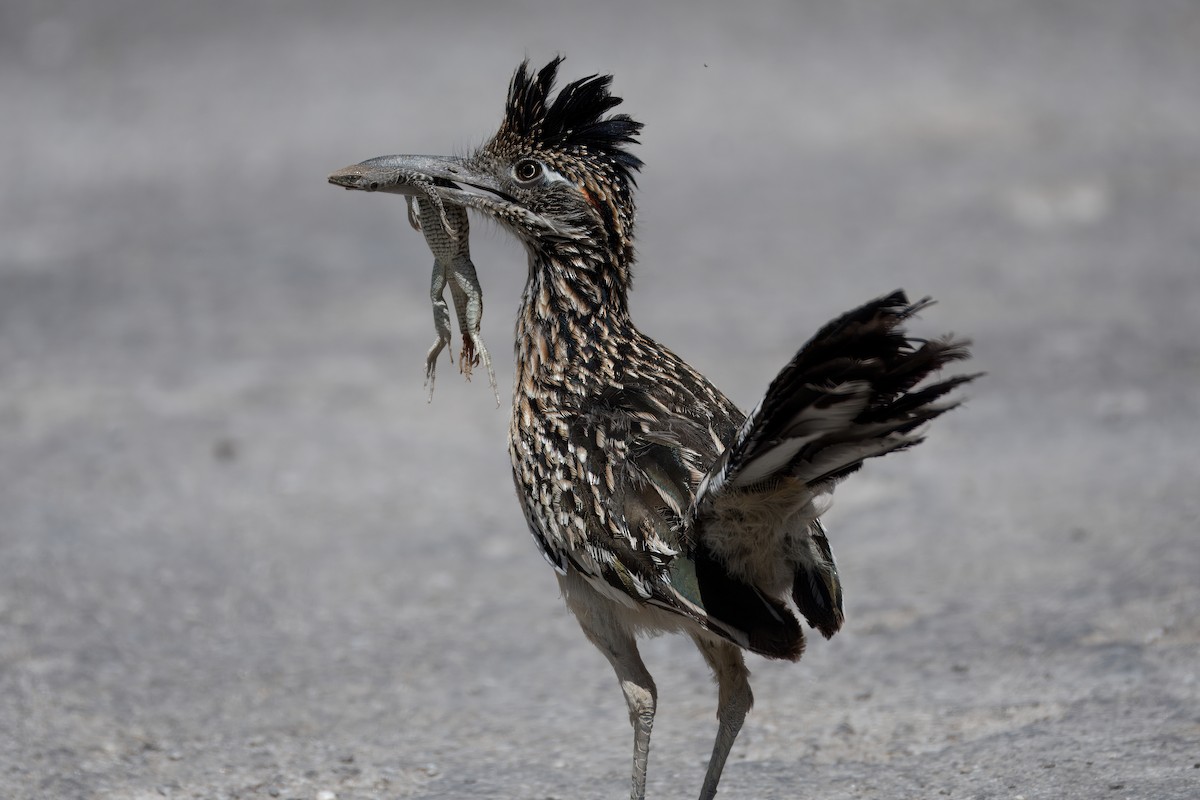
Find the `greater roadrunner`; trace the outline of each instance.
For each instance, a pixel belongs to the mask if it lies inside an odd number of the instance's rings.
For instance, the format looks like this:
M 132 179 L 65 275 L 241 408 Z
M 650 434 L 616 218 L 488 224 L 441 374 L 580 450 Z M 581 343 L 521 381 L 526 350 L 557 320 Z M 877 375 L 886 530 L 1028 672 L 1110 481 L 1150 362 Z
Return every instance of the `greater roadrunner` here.
M 753 700 L 742 650 L 777 659 L 799 660 L 806 642 L 796 612 L 827 638 L 843 623 L 842 587 L 820 515 L 836 482 L 858 469 L 865 459 L 910 447 L 922 440 L 923 424 L 956 405 L 945 396 L 973 375 L 925 381 L 948 362 L 967 357 L 967 342 L 949 338 L 925 341 L 907 337 L 902 325 L 929 301 L 910 303 L 900 291 L 862 305 L 823 327 L 780 372 L 750 416 L 745 416 L 712 384 L 667 348 L 640 332 L 630 318 L 627 298 L 633 262 L 634 174 L 643 163 L 628 150 L 642 126 L 625 114 L 608 114 L 622 100 L 610 94 L 611 76 L 589 75 L 551 95 L 561 57 L 534 73 L 523 62 L 511 80 L 503 124 L 493 138 L 470 157 L 385 156 L 362 163 L 400 175 L 420 175 L 445 205 L 472 208 L 512 231 L 528 249 L 529 271 L 516 324 L 516 377 L 509 445 L 518 499 L 537 544 L 556 571 L 567 604 L 618 675 L 634 731 L 632 798 L 643 799 L 656 689 L 635 644 L 638 633 L 676 631 L 691 637 L 719 682 L 717 734 L 700 797 L 713 798 L 724 764 Z M 337 173 L 339 185 L 370 190 L 386 189 L 353 168 Z

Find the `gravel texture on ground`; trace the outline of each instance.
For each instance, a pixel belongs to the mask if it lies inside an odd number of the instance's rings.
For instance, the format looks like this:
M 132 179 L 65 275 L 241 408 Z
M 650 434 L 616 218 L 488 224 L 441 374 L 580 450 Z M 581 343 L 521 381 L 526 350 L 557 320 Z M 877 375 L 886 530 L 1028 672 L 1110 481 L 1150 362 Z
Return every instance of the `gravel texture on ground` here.
M 626 796 L 632 734 L 613 674 L 567 614 L 513 498 L 505 445 L 507 419 L 480 378 L 467 385 L 445 367 L 431 406 L 421 386 L 425 352 L 433 333 L 427 293 L 430 257 L 398 198 L 336 192 L 324 182 L 329 171 L 379 153 L 468 151 L 494 131 L 515 63 L 565 53 L 564 76 L 610 71 L 628 112 L 645 122 L 635 319 L 749 408 L 794 349 L 831 315 L 897 287 L 938 297 L 917 330 L 971 335 L 984 379 L 919 449 L 874 463 L 841 487 L 828 523 L 847 591 L 847 628 L 830 642 L 814 640 L 800 665 L 751 661 L 757 701 L 722 781 L 723 798 L 940 798 L 1194 800 L 1200 793 L 1200 11 L 1193 1 L 600 3 L 30 2 L 0 3 L 0 593 L 0 796 L 9 800 L 516 798 L 585 800 Z M 696 795 L 715 728 L 715 689 L 689 641 L 666 636 L 643 648 L 661 693 L 650 767 L 651 799 Z M 484 328 L 503 386 L 513 378 L 506 342 L 525 270 L 521 250 L 496 229 L 476 223 L 472 248 L 486 294 Z

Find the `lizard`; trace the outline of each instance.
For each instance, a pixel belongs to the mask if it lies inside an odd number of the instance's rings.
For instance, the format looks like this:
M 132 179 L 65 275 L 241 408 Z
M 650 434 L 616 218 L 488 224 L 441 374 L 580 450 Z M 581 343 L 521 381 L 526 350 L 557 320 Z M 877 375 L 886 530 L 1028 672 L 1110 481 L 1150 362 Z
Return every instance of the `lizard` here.
M 434 258 L 430 294 L 437 338 L 426 355 L 426 384 L 428 399 L 432 402 L 437 359 L 452 337 L 449 309 L 444 298 L 444 289 L 449 286 L 463 343 L 460 355 L 460 371 L 469 381 L 474 367 L 482 363 L 487 370 L 491 387 L 498 406 L 500 399 L 492 362 L 481 335 L 482 289 L 469 252 L 468 236 L 469 230 L 466 209 L 462 206 L 444 204 L 434 189 L 433 178 L 413 169 L 397 169 L 389 165 L 386 158 L 371 160 L 347 167 L 330 175 L 329 182 L 351 190 L 378 191 L 404 195 L 408 206 L 408 220 L 413 228 L 421 231 Z

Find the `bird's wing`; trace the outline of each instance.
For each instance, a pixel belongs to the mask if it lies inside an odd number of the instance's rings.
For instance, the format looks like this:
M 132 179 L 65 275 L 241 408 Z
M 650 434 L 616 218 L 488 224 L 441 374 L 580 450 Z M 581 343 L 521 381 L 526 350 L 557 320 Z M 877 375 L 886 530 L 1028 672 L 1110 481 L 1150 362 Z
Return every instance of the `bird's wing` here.
M 691 392 L 690 381 L 673 380 L 667 397 L 663 392 L 664 383 L 626 384 L 586 403 L 569 428 L 570 448 L 577 462 L 588 468 L 574 477 L 572 495 L 568 499 L 590 533 L 576 540 L 561 534 L 548 537 L 559 545 L 560 555 L 604 595 L 626 606 L 652 605 L 682 616 L 748 649 L 771 657 L 798 658 L 804 641 L 797 621 L 782 603 L 729 575 L 723 565 L 693 539 L 685 522 L 696 488 L 720 450 L 716 430 L 732 431 L 741 416 L 722 396 L 715 406 L 679 396 Z M 706 383 L 694 385 L 697 391 L 716 392 Z M 718 408 L 716 420 L 710 411 L 694 411 Z
M 672 413 L 650 392 L 627 386 L 588 400 L 568 424 L 569 450 L 576 466 L 568 508 L 576 513 L 563 515 L 562 523 L 574 516 L 588 533 L 573 547 L 576 538 L 561 530 L 553 539 L 565 548 L 568 559 L 605 594 L 625 604 L 645 603 L 663 594 L 663 580 L 675 560 L 692 549 L 680 523 L 693 498 L 693 491 L 712 459 L 704 450 L 700 432 L 692 421 Z

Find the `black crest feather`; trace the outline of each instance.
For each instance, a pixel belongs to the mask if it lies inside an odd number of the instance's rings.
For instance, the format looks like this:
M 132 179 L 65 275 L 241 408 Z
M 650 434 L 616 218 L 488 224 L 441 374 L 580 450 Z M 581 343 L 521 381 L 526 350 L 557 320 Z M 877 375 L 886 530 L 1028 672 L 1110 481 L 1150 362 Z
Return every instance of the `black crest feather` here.
M 592 157 L 606 162 L 633 184 L 632 172 L 641 168 L 643 162 L 624 146 L 637 143 L 636 136 L 644 126 L 626 114 L 604 115 L 623 101 L 609 92 L 612 75 L 591 75 L 569 83 L 551 101 L 550 96 L 562 59 L 560 55 L 533 74 L 526 60 L 517 68 L 510 85 L 503 132 L 527 140 L 543 148 Z

